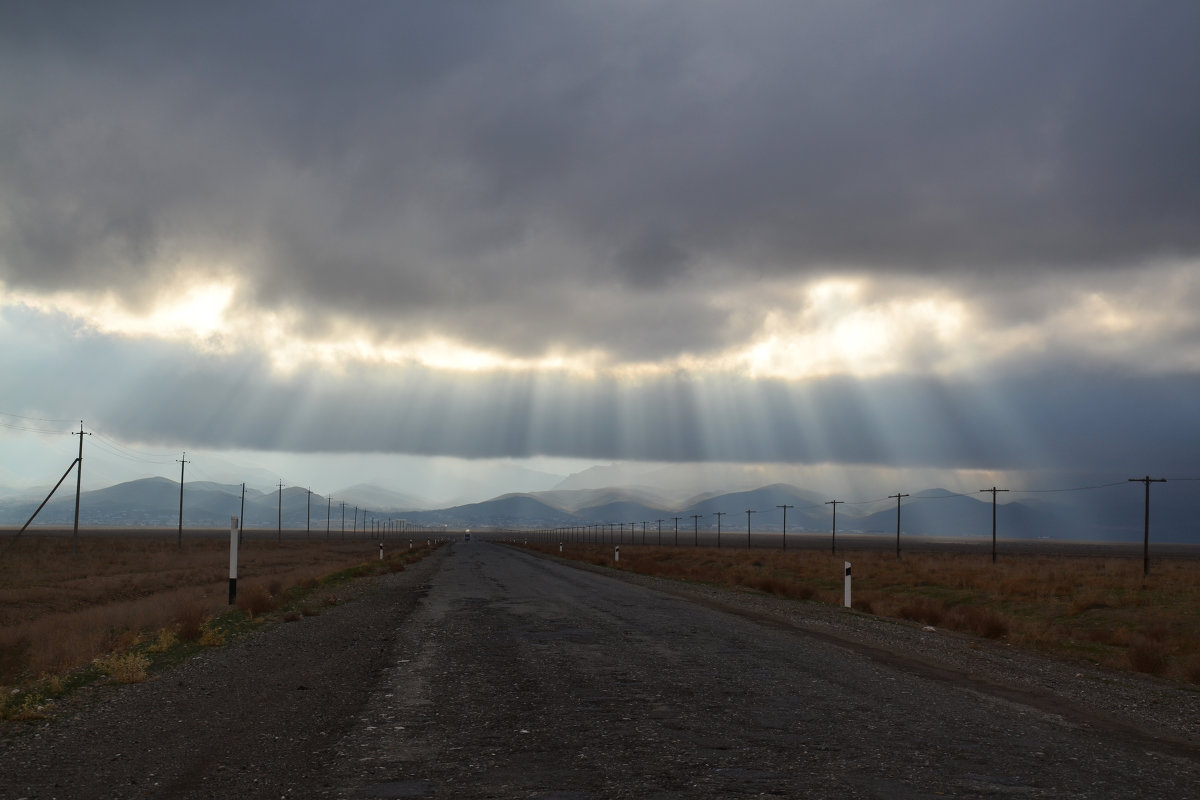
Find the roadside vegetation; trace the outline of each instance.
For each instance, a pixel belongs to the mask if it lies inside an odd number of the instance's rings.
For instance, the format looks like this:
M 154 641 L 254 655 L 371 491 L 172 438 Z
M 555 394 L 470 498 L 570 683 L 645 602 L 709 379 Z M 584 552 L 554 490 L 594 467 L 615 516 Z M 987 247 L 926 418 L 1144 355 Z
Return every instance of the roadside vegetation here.
M 619 564 L 614 562 L 612 545 L 567 544 L 560 555 L 558 545 L 530 544 L 529 549 L 631 572 L 758 591 L 795 599 L 843 605 L 844 560 L 853 563 L 853 610 L 958 631 L 1056 655 L 1200 684 L 1200 559 L 1178 558 L 1158 560 L 1150 577 L 1143 577 L 1141 560 L 1131 558 L 1019 555 L 1006 557 L 996 564 L 977 555 L 949 553 L 914 553 L 898 558 L 892 553 L 868 551 L 838 554 L 725 548 L 680 548 L 622 545 Z
M 400 570 L 436 549 L 436 545 L 385 542 L 385 558 L 380 560 L 378 541 L 296 540 L 280 542 L 247 538 L 239 549 L 239 574 L 236 606 L 228 606 L 228 540 L 218 537 L 187 541 L 180 550 L 174 538 L 114 535 L 82 537 L 74 556 L 70 538 L 37 536 L 7 542 L 0 563 L 0 719 L 30 719 L 41 715 L 47 702 L 79 687 L 103 681 L 135 683 L 208 647 L 220 646 L 267 623 L 295 621 L 342 602 L 346 586 L 355 579 Z

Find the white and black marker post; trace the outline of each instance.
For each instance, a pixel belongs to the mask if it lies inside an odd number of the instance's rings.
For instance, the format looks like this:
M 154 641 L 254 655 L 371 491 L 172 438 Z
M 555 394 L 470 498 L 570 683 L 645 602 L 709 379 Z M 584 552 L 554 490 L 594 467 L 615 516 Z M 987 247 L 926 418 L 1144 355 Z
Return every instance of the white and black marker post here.
M 849 608 L 851 607 L 851 562 L 844 562 L 845 577 L 844 580 L 844 607 Z
M 231 517 L 230 542 L 229 594 L 228 605 L 234 605 L 236 597 L 237 569 L 238 559 L 238 543 L 240 527 L 238 517 Z
M 383 542 L 384 541 L 380 540 L 379 545 L 379 559 L 382 560 L 384 559 L 384 547 Z
M 614 558 L 614 562 L 619 562 L 619 554 L 620 546 L 619 544 L 615 546 Z

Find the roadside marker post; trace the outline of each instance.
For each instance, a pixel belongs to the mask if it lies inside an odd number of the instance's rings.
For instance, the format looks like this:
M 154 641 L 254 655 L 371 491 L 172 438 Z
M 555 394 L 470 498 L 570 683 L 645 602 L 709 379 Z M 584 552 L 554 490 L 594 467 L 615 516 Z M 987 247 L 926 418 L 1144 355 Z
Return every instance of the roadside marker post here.
M 229 579 L 228 604 L 235 605 L 236 595 L 237 569 L 238 563 L 238 543 L 240 527 L 238 517 L 231 517 L 230 542 L 230 556 Z
M 851 608 L 851 562 L 844 562 L 845 577 L 844 580 L 844 607 Z
M 382 539 L 379 544 L 379 559 L 382 560 L 384 559 L 384 547 Z
M 563 545 L 561 541 L 559 544 L 559 552 L 562 553 L 563 551 Z
M 619 544 L 615 546 L 614 558 L 614 562 L 619 562 L 619 556 L 620 546 Z

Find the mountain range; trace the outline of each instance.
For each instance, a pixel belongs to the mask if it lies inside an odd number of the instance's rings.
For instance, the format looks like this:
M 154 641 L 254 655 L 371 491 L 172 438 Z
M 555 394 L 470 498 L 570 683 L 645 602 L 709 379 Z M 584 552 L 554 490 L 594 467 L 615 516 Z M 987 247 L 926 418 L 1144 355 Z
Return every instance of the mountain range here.
M 412 496 L 361 483 L 337 493 L 337 501 L 293 486 L 273 491 L 245 488 L 244 527 L 323 531 L 360 530 L 368 513 L 372 520 L 405 519 L 409 525 L 456 529 L 573 527 L 599 524 L 626 525 L 664 531 L 715 530 L 720 516 L 722 528 L 732 533 L 746 530 L 748 509 L 750 527 L 759 533 L 783 530 L 783 506 L 787 506 L 787 530 L 791 533 L 832 531 L 832 507 L 825 495 L 786 484 L 774 484 L 747 491 L 701 494 L 680 501 L 652 487 L 558 488 L 546 491 L 504 494 L 486 501 L 430 510 L 415 510 Z M 1001 504 L 997 509 L 998 530 L 1001 537 L 1136 541 L 1142 534 L 1144 502 L 1141 486 L 1132 485 L 1098 492 L 1080 492 L 1051 501 L 1038 497 Z M 168 527 L 179 523 L 180 495 L 179 482 L 156 476 L 82 493 L 79 520 L 85 525 Z M 903 534 L 933 536 L 991 536 L 992 503 L 989 495 L 971 496 L 934 488 L 900 498 L 900 529 Z M 184 484 L 183 523 L 186 527 L 224 527 L 243 511 L 242 485 L 198 481 Z M 1157 487 L 1152 507 L 1152 536 L 1159 541 L 1200 542 L 1194 507 L 1194 484 Z M 897 509 L 894 498 L 837 505 L 838 532 L 895 533 Z M 38 514 L 36 525 L 71 525 L 74 514 L 74 495 L 67 487 Z M 0 525 L 21 526 L 41 501 L 10 497 L 0 501 Z

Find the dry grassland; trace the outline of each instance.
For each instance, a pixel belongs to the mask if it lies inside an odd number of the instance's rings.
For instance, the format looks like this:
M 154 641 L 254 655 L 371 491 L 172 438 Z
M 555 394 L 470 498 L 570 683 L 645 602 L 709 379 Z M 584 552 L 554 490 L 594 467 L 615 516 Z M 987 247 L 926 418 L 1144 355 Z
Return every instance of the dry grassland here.
M 218 644 L 221 634 L 207 623 L 214 617 L 228 611 L 228 538 L 217 537 L 186 540 L 180 550 L 173 535 L 158 536 L 81 536 L 74 556 L 70 536 L 33 536 L 0 540 L 0 688 L 70 673 L 107 654 L 119 653 L 153 636 L 164 650 L 174 640 Z M 271 608 L 290 587 L 315 588 L 320 578 L 357 565 L 378 563 L 378 542 L 361 540 L 348 542 L 320 539 L 278 542 L 246 537 L 239 551 L 238 605 L 250 618 Z M 126 677 L 138 672 L 114 661 L 113 671 Z M 314 598 L 315 605 L 336 602 L 336 596 Z
M 1149 577 L 1143 577 L 1141 559 L 1027 555 L 1008 557 L 996 564 L 976 555 L 945 553 L 894 554 L 868 551 L 845 554 L 751 550 L 622 546 L 619 563 L 614 563 L 612 545 L 571 544 L 562 556 L 640 573 L 712 584 L 743 587 L 792 598 L 843 605 L 844 560 L 853 563 L 853 607 L 858 611 L 952 629 L 1054 654 L 1200 684 L 1200 561 L 1191 558 L 1159 559 Z M 558 545 L 529 545 L 534 549 L 558 555 Z

